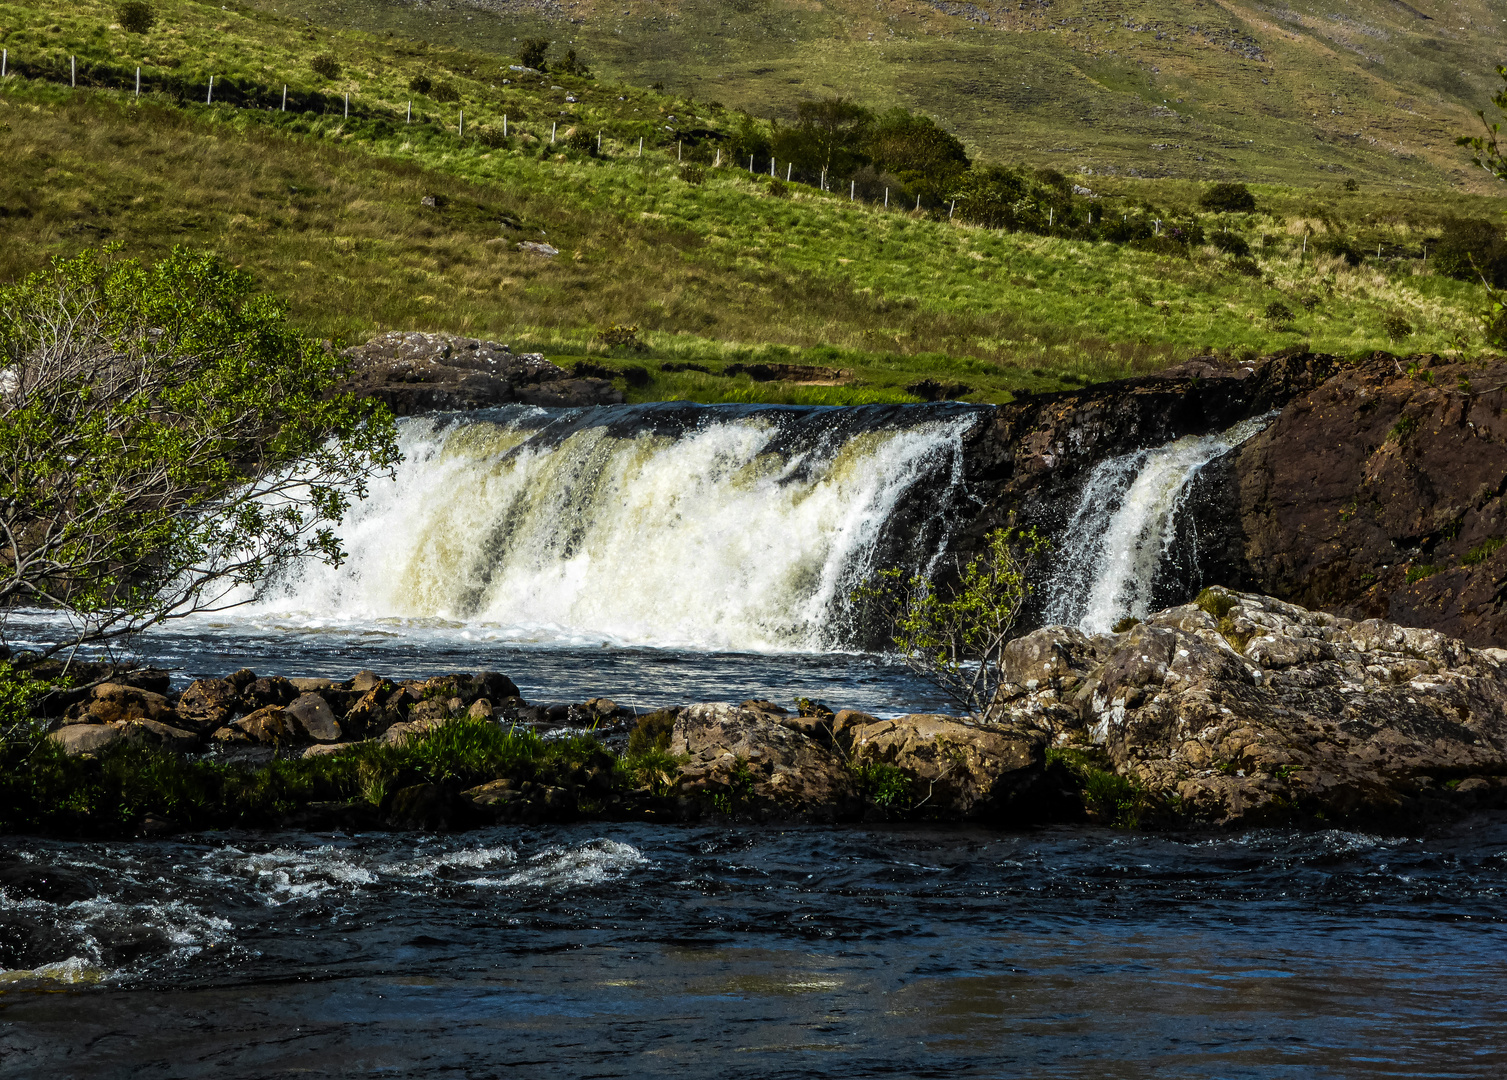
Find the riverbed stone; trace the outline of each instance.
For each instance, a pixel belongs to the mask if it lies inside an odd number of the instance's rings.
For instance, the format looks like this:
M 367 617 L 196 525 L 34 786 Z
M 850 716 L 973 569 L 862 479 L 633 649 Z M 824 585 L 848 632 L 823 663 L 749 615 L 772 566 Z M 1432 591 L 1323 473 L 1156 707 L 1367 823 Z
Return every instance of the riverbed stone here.
M 911 779 L 912 808 L 951 817 L 996 818 L 1008 813 L 1017 797 L 1034 784 L 1044 770 L 1046 735 L 1035 728 L 980 724 L 952 716 L 924 714 L 846 725 L 841 737 L 855 766 L 882 764 L 898 769 Z
M 307 737 L 319 742 L 335 742 L 341 738 L 342 730 L 325 698 L 317 693 L 307 692 L 300 695 L 285 708 L 286 714 L 293 719 Z
M 678 784 L 683 794 L 726 798 L 729 808 L 779 816 L 799 816 L 822 821 L 852 816 L 862 808 L 853 775 L 840 756 L 811 738 L 782 725 L 771 714 L 723 703 L 702 703 L 684 708 L 675 719 L 669 753 L 688 758 Z
M 120 726 L 100 724 L 70 724 L 51 733 L 48 737 L 69 757 L 101 752 L 118 742 L 125 736 Z
M 181 695 L 177 704 L 177 712 L 181 721 L 203 729 L 214 729 L 225 725 L 237 713 L 239 706 L 239 689 L 228 679 L 197 679 Z
M 164 695 L 119 683 L 104 683 L 92 688 L 87 699 L 77 703 L 68 710 L 70 719 L 90 723 L 115 723 L 142 718 L 164 721 L 176 719 L 175 710 Z
M 239 730 L 257 742 L 264 744 L 298 743 L 301 732 L 293 719 L 283 708 L 273 705 L 264 707 L 233 722 L 230 727 Z
M 137 718 L 121 723 L 120 729 L 127 741 L 137 744 L 158 747 L 178 753 L 190 753 L 199 749 L 203 743 L 199 734 L 146 718 Z

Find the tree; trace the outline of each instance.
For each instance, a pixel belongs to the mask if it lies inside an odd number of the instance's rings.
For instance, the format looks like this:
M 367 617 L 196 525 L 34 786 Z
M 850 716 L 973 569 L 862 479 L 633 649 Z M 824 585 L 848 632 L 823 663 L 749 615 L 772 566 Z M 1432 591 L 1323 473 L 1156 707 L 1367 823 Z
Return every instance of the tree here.
M 1011 640 L 1023 606 L 1031 590 L 1026 571 L 1048 545 L 1034 530 L 997 529 L 986 536 L 987 549 L 957 570 L 955 582 L 940 589 L 925 577 L 895 569 L 883 570 L 873 582 L 854 592 L 853 601 L 873 605 L 888 629 L 895 647 L 912 669 L 936 683 L 952 699 L 975 715 L 987 716 L 1003 680 L 1003 648 Z
M 390 475 L 399 458 L 392 417 L 383 406 L 334 391 L 345 370 L 339 356 L 288 326 L 283 308 L 215 256 L 178 249 L 154 265 L 89 251 L 0 290 L 0 610 L 27 604 L 62 609 L 74 618 L 74 635 L 45 649 L 48 655 L 78 643 L 116 639 L 168 619 L 245 602 L 270 572 L 304 558 L 336 563 L 344 556 L 332 527 L 375 475 Z
M 518 59 L 522 66 L 542 71 L 546 71 L 545 56 L 551 43 L 548 39 L 538 38 L 525 38 L 519 46 Z
M 868 160 L 862 151 L 862 145 L 873 115 L 870 110 L 846 98 L 835 97 L 827 99 L 800 102 L 797 107 L 797 121 L 795 126 L 776 128 L 773 150 L 776 157 L 793 162 L 797 168 L 814 172 L 823 171 L 830 177 L 847 175 Z

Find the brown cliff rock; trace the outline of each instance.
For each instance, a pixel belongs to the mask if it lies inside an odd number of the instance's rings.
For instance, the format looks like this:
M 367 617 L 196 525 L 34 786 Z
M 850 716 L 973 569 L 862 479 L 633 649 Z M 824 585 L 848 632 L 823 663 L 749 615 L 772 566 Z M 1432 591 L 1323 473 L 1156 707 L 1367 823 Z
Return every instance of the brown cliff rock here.
M 1288 404 L 1276 422 L 1237 451 L 1231 495 L 1243 535 L 1245 567 L 1235 580 L 1300 604 L 1358 618 L 1384 618 L 1401 624 L 1429 627 L 1476 645 L 1507 645 L 1507 443 L 1507 360 L 1482 368 L 1441 362 L 1432 356 L 1403 359 L 1382 355 L 1345 369 Z

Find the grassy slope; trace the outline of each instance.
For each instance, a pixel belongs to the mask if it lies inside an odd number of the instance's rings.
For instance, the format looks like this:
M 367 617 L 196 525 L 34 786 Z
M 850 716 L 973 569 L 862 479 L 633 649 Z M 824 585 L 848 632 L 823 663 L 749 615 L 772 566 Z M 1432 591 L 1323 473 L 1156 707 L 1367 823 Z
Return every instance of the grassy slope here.
M 303 87 L 319 84 L 306 65 L 315 52 L 336 52 L 346 69 L 335 88 L 353 90 L 358 108 L 402 114 L 412 73 L 427 72 L 460 86 L 470 135 L 491 133 L 493 146 L 447 128 L 454 107 L 419 98 L 420 123 L 411 127 L 127 97 L 9 79 L 0 95 L 1 207 L 0 279 L 37 267 L 49 255 L 108 239 L 148 255 L 180 242 L 218 248 L 290 300 L 296 319 L 324 334 L 352 337 L 399 326 L 486 334 L 558 354 L 587 352 L 596 328 L 612 322 L 640 324 L 655 356 L 710 361 L 772 359 L 834 364 L 854 370 L 865 388 L 791 387 L 689 374 L 661 378 L 638 395 L 823 402 L 906 399 L 900 388 L 925 373 L 969 383 L 976 399 L 999 400 L 1013 387 L 1052 388 L 1070 377 L 1102 378 L 1153 367 L 1194 351 L 1264 351 L 1307 338 L 1319 349 L 1347 352 L 1387 346 L 1381 318 L 1398 312 L 1421 329 L 1406 347 L 1445 350 L 1469 333 L 1479 290 L 1423 272 L 1411 252 L 1447 212 L 1480 212 L 1487 201 L 1462 194 L 1348 196 L 1338 189 L 1257 188 L 1272 213 L 1230 220 L 1261 247 L 1265 278 L 1238 277 L 1211 248 L 1189 259 L 1162 258 L 1112 245 L 997 233 L 858 205 L 797 187 L 793 198 L 773 198 L 765 181 L 731 169 L 712 170 L 703 186 L 680 182 L 663 121 L 674 115 L 716 127 L 727 118 L 706 105 L 597 82 L 520 80 L 499 58 L 311 28 L 281 16 L 188 2 L 164 4 L 163 25 L 144 37 L 112 29 L 110 5 L 82 0 L 63 14 L 0 4 L 11 56 L 68 55 L 161 73 Z M 1303 233 L 1335 228 L 1399 255 L 1356 268 L 1300 256 Z M 1128 203 L 1150 197 L 1170 211 L 1192 207 L 1196 184 L 1118 180 L 1101 190 Z M 606 131 L 607 160 L 549 152 L 547 121 Z M 563 250 L 551 261 L 511 250 L 520 238 L 545 239 Z M 1289 331 L 1262 317 L 1275 300 L 1300 314 Z M 448 194 L 452 203 L 440 212 L 420 205 L 424 193 Z M 502 113 L 510 115 L 510 141 L 498 141 Z M 638 136 L 649 138 L 645 158 L 635 157 Z
M 405 35 L 511 55 L 520 36 L 543 35 L 575 46 L 612 76 L 644 84 L 654 82 L 763 115 L 789 115 L 798 98 L 841 91 L 875 104 L 901 104 L 935 115 L 985 156 L 1024 160 L 1095 174 L 1256 179 L 1306 185 L 1337 175 L 1401 185 L 1456 183 L 1483 189 L 1451 144 L 1490 96 L 1507 9 L 1502 0 L 1301 0 L 1276 6 L 1249 0 L 1043 0 L 937 4 L 908 0 L 529 0 L 251 0 L 263 8 L 307 16 L 317 23 Z

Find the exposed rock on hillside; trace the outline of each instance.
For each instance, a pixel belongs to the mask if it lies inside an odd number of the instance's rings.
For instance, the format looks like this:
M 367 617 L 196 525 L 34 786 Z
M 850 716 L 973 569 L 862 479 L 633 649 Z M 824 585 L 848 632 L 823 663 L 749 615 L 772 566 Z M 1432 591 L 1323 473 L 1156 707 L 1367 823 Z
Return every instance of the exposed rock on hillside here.
M 462 410 L 517 403 L 550 407 L 619 404 L 624 398 L 607 379 L 577 378 L 537 354 L 513 354 L 506 344 L 444 334 L 413 332 L 390 332 L 347 350 L 344 355 L 353 362 L 354 371 L 341 389 L 385 401 L 397 416 L 435 410 Z
M 1103 748 L 1117 769 L 1188 820 L 1244 825 L 1309 816 L 1426 819 L 1435 808 L 1452 812 L 1507 798 L 1507 651 L 1471 648 L 1434 631 L 1409 629 L 1376 620 L 1354 621 L 1295 607 L 1270 598 L 1212 590 L 1203 608 L 1192 604 L 1163 611 L 1125 633 L 1088 638 L 1069 627 L 1048 627 L 1010 643 L 1000 701 L 1017 724 L 1038 729 L 1059 745 L 1086 744 Z

